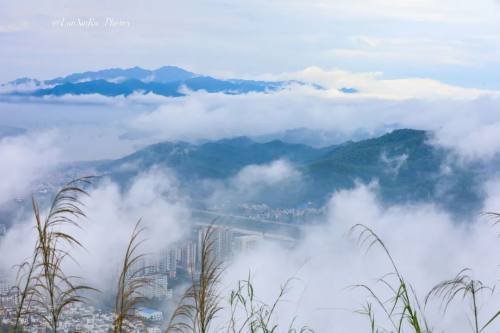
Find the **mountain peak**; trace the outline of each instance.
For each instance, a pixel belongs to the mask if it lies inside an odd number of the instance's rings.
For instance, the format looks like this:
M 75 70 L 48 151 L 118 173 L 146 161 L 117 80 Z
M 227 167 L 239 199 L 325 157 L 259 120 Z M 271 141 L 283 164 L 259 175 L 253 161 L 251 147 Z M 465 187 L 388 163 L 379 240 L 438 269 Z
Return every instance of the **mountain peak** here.
M 425 138 L 427 135 L 427 131 L 414 129 L 402 128 L 404 129 L 397 129 L 390 132 L 380 137 L 380 139 L 388 141 L 399 141 L 407 139 L 418 138 Z
M 249 138 L 245 136 L 238 136 L 240 137 L 235 137 L 231 138 L 223 139 L 216 141 L 216 143 L 228 145 L 233 146 L 247 146 L 255 143 L 254 141 Z
M 191 78 L 198 76 L 197 74 L 190 72 L 179 67 L 173 66 L 164 66 L 152 71 L 155 81 L 162 82 L 167 82 L 184 81 Z

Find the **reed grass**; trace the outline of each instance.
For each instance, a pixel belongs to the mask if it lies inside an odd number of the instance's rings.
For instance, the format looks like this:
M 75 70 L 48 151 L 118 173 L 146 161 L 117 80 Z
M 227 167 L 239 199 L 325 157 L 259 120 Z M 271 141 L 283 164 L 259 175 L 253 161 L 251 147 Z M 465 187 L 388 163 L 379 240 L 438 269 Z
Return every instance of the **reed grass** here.
M 77 247 L 83 247 L 79 241 L 65 229 L 69 227 L 80 228 L 79 220 L 85 216 L 79 196 L 88 194 L 82 187 L 89 184 L 89 177 L 83 177 L 72 181 L 63 186 L 56 194 L 45 217 L 42 217 L 37 201 L 32 197 L 32 206 L 35 219 L 36 241 L 32 257 L 18 267 L 18 289 L 20 296 L 13 331 L 18 332 L 22 331 L 21 322 L 22 317 L 28 315 L 36 315 L 42 318 L 52 332 L 57 333 L 59 320 L 64 310 L 72 304 L 85 302 L 84 292 L 97 290 L 81 283 L 79 277 L 66 275 L 63 269 L 63 265 L 66 260 L 73 260 L 68 250 Z
M 426 297 L 426 305 L 432 297 L 436 297 L 440 299 L 445 313 L 452 301 L 458 298 L 469 301 L 471 306 L 471 317 L 472 329 L 474 333 L 479 333 L 484 331 L 488 326 L 494 322 L 496 318 L 500 315 L 500 310 L 482 324 L 480 322 L 478 300 L 480 296 L 483 292 L 493 293 L 494 289 L 491 287 L 484 285 L 482 281 L 473 279 L 470 275 L 471 269 L 463 269 L 453 278 L 442 282 L 433 287 Z
M 206 333 L 210 332 L 211 327 L 218 314 L 222 309 L 220 304 L 221 300 L 219 287 L 223 270 L 222 262 L 214 254 L 214 238 L 215 228 L 210 225 L 203 234 L 201 243 L 200 256 L 200 271 L 198 277 L 196 277 L 193 269 L 191 286 L 186 291 L 182 297 L 178 306 L 175 310 L 172 315 L 166 331 L 168 333 L 172 332 L 179 333 L 185 332 L 200 333 Z
M 423 308 L 415 291 L 400 271 L 394 259 L 386 245 L 372 229 L 362 224 L 356 224 L 351 229 L 351 233 L 357 234 L 358 241 L 361 246 L 366 246 L 367 251 L 376 246 L 380 247 L 390 263 L 392 271 L 379 279 L 379 281 L 389 292 L 392 296 L 388 299 L 383 299 L 377 294 L 373 288 L 365 284 L 354 285 L 354 287 L 363 289 L 367 291 L 370 297 L 375 302 L 369 302 L 361 312 L 369 317 L 371 332 L 385 331 L 404 332 L 408 330 L 415 333 L 428 333 L 432 332 L 425 318 Z M 376 324 L 373 304 L 382 310 L 384 316 L 390 323 L 392 329 L 378 328 Z
M 139 248 L 146 240 L 141 237 L 145 230 L 140 219 L 135 225 L 128 243 L 123 261 L 120 275 L 118 281 L 117 291 L 115 299 L 115 318 L 113 324 L 113 333 L 121 333 L 130 331 L 132 328 L 130 325 L 133 320 L 141 320 L 135 313 L 139 305 L 146 303 L 147 299 L 143 295 L 142 290 L 151 284 L 151 279 L 144 275 L 145 267 L 137 267 L 141 260 L 145 259 L 145 255 L 139 252 Z
M 282 301 L 288 290 L 293 279 L 288 279 L 284 284 L 280 286 L 279 292 L 273 303 L 269 305 L 256 297 L 250 274 L 247 279 L 238 281 L 238 287 L 231 292 L 229 300 L 231 312 L 229 323 L 227 329 L 227 333 L 240 333 L 244 332 L 257 333 L 270 333 L 279 332 L 280 326 L 276 322 L 274 317 L 278 309 L 278 305 Z M 306 325 L 299 328 L 294 327 L 295 319 L 294 317 L 286 329 L 287 333 L 313 333 L 314 331 Z M 239 313 L 243 313 L 242 317 Z

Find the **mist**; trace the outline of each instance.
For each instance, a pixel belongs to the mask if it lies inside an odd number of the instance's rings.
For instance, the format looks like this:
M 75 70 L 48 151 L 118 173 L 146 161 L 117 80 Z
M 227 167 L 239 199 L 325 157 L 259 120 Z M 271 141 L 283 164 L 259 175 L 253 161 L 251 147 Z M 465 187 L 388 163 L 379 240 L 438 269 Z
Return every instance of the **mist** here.
M 385 301 L 391 297 L 385 285 L 378 280 L 384 278 L 395 283 L 387 274 L 393 272 L 389 259 L 378 245 L 368 248 L 368 244 L 360 245 L 357 234 L 350 229 L 355 225 L 362 224 L 373 229 L 386 245 L 405 279 L 414 288 L 422 303 L 432 287 L 444 280 L 451 279 L 464 268 L 470 268 L 473 277 L 492 287 L 497 284 L 499 273 L 497 253 L 499 249 L 498 230 L 491 219 L 479 216 L 469 223 L 457 224 L 448 213 L 441 211 L 432 205 L 415 205 L 382 207 L 377 198 L 377 185 L 359 185 L 356 189 L 335 193 L 328 204 L 328 216 L 325 224 L 306 234 L 292 250 L 271 244 L 264 244 L 254 251 L 241 256 L 229 267 L 224 282 L 226 288 L 236 288 L 235 281 L 244 280 L 251 276 L 256 297 L 270 305 L 278 295 L 280 288 L 288 279 L 292 280 L 284 299 L 278 307 L 276 323 L 285 328 L 295 319 L 296 328 L 306 324 L 317 332 L 361 332 L 369 330 L 369 318 L 358 313 L 369 302 L 373 304 L 378 327 L 392 329 L 385 315 L 367 291 L 353 285 L 366 284 L 371 288 Z M 466 331 L 470 326 L 469 304 L 458 296 L 445 314 L 441 299 L 431 299 L 425 308 L 426 318 L 434 331 L 446 331 L 455 332 Z M 500 305 L 496 291 L 492 294 L 486 290 L 480 297 L 481 320 L 489 319 Z M 498 194 L 490 192 L 484 210 L 491 210 L 500 205 Z
M 238 280 L 244 280 L 251 276 L 255 292 L 259 300 L 271 304 L 277 296 L 279 289 L 288 279 L 292 280 L 283 301 L 279 303 L 275 322 L 285 328 L 295 318 L 296 325 L 308 325 L 317 332 L 363 332 L 369 327 L 368 319 L 357 313 L 368 302 L 376 303 L 364 289 L 351 287 L 358 284 L 367 284 L 383 298 L 390 296 L 384 285 L 377 281 L 392 270 L 388 257 L 376 245 L 367 251 L 367 246 L 359 243 L 356 233 L 351 231 L 353 225 L 362 224 L 372 228 L 385 243 L 400 270 L 422 300 L 432 287 L 443 280 L 453 278 L 462 268 L 470 268 L 473 277 L 492 287 L 497 284 L 499 271 L 496 254 L 499 248 L 498 229 L 490 218 L 481 216 L 459 223 L 448 213 L 431 204 L 421 205 L 382 205 L 378 198 L 378 184 L 360 184 L 355 188 L 334 193 L 326 206 L 326 217 L 309 230 L 290 248 L 271 242 L 264 242 L 250 252 L 240 254 L 227 265 L 222 286 L 222 306 L 227 305 L 227 296 Z M 144 236 L 148 240 L 140 250 L 144 253 L 152 253 L 186 236 L 192 226 L 188 197 L 182 197 L 175 176 L 169 170 L 154 168 L 142 173 L 131 181 L 128 187 L 122 188 L 108 179 L 99 179 L 89 190 L 89 197 L 82 197 L 87 216 L 81 223 L 82 229 L 70 230 L 85 247 L 73 251 L 77 265 L 68 264 L 67 272 L 81 277 L 108 295 L 112 293 L 126 244 L 135 223 L 141 218 L 147 230 Z M 260 188 L 285 181 L 300 181 L 300 173 L 289 166 L 286 161 L 279 160 L 267 165 L 257 165 L 244 168 L 228 183 L 219 185 L 218 192 L 234 197 L 246 197 L 245 188 Z M 25 222 L 17 223 L 0 242 L 0 259 L 0 267 L 12 276 L 16 272 L 9 268 L 27 258 L 31 253 L 34 238 L 33 218 L 27 217 Z M 444 315 L 438 299 L 430 301 L 426 308 L 426 318 L 435 331 L 460 331 L 468 325 L 468 305 L 457 299 Z M 483 207 L 483 211 L 496 211 L 500 205 L 500 181 L 492 179 L 484 184 L 484 190 L 487 194 Z M 490 295 L 487 291 L 480 295 L 481 319 L 492 315 L 500 305 L 496 292 Z M 382 312 L 375 307 L 378 325 L 390 327 Z M 227 325 L 228 312 L 222 312 L 217 320 L 220 326 Z
M 500 100 L 493 94 L 462 99 L 462 94 L 429 99 L 420 97 L 399 99 L 376 97 L 364 95 L 344 96 L 332 95 L 327 91 L 320 91 L 302 87 L 296 87 L 274 93 L 250 93 L 243 95 L 210 94 L 201 92 L 193 93 L 189 96 L 173 99 L 159 107 L 154 111 L 141 114 L 129 123 L 130 127 L 163 140 L 173 140 L 220 139 L 225 137 L 262 135 L 294 128 L 306 128 L 336 131 L 348 139 L 361 130 L 374 134 L 383 132 L 383 128 L 412 128 L 433 131 L 435 135 L 435 144 L 455 150 L 458 154 L 467 159 L 490 159 L 496 155 L 500 148 L 498 137 L 500 120 Z
M 55 133 L 48 131 L 44 132 L 16 137 L 10 137 L 0 138 L 0 171 L 2 178 L 0 185 L 0 206 L 17 197 L 22 197 L 33 190 L 37 183 L 44 180 L 44 177 L 59 163 L 61 158 L 59 149 L 54 145 L 55 137 Z
M 78 220 L 79 228 L 64 228 L 79 241 L 84 247 L 70 249 L 75 260 L 67 262 L 65 269 L 72 274 L 81 277 L 107 294 L 112 293 L 123 257 L 134 226 L 140 219 L 145 231 L 142 236 L 145 241 L 140 251 L 148 255 L 165 248 L 185 236 L 191 226 L 185 198 L 179 197 L 175 179 L 167 170 L 153 168 L 132 179 L 129 188 L 123 189 L 108 179 L 96 179 L 87 194 L 80 198 L 86 216 Z M 16 223 L 0 241 L 0 272 L 14 279 L 16 272 L 15 266 L 25 261 L 32 253 L 36 240 L 34 217 L 29 212 L 24 218 Z

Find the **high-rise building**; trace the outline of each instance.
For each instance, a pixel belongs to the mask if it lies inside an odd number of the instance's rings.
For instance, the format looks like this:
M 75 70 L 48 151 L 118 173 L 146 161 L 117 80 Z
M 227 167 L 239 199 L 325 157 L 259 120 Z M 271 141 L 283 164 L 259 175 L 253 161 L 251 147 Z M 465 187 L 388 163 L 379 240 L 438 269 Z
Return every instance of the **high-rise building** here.
M 139 272 L 134 275 L 144 275 L 165 274 L 177 271 L 176 270 L 177 264 L 177 259 L 176 248 L 164 248 L 156 253 L 148 255 L 144 257 L 137 261 L 133 268 L 132 272 Z
M 184 245 L 180 247 L 180 258 L 179 262 L 181 267 L 187 271 L 191 273 L 192 273 L 195 268 L 196 262 L 196 246 L 195 242 L 191 241 L 187 241 Z
M 13 288 L 14 287 L 5 280 L 1 279 L 0 280 L 0 308 L 15 308 L 17 305 L 18 294 L 17 293 Z
M 156 259 L 151 256 L 145 256 L 136 261 L 134 265 L 130 270 L 129 278 L 130 277 L 134 277 L 147 275 L 151 275 L 157 273 L 157 268 Z
M 170 247 L 171 248 L 166 248 L 161 250 L 157 256 L 156 261 L 157 259 L 156 265 L 158 274 L 159 273 L 166 273 L 171 272 L 176 270 L 177 266 L 177 253 L 176 248 Z
M 161 274 L 156 274 L 148 276 L 149 282 L 141 288 L 140 287 L 140 292 L 144 297 L 149 298 L 167 298 L 171 296 L 171 290 L 168 289 L 168 276 Z
M 214 257 L 217 261 L 222 262 L 227 260 L 231 258 L 232 254 L 232 231 L 227 228 L 219 227 L 212 227 L 212 236 L 210 240 L 212 247 L 212 252 Z M 203 241 L 207 231 L 208 231 L 208 228 L 201 228 L 198 233 L 197 264 L 199 266 L 201 262 L 201 253 Z
M 10 293 L 11 291 L 11 287 L 9 283 L 5 280 L 0 278 L 0 295 L 6 295 Z

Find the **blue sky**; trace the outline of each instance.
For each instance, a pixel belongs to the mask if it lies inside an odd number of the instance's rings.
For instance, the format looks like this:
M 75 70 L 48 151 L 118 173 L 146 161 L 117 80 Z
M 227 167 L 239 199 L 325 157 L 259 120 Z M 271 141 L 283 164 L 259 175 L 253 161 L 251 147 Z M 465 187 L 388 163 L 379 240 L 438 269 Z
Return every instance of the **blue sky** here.
M 383 72 L 385 78 L 431 78 L 452 84 L 470 87 L 500 89 L 500 2 L 496 0 L 465 1 L 461 0 L 343 0 L 209 1 L 201 0 L 184 2 L 152 0 L 143 1 L 139 4 L 135 1 L 102 1 L 92 0 L 78 3 L 59 0 L 39 1 L 2 1 L 0 5 L 1 82 L 24 76 L 47 78 L 73 72 L 100 68 L 138 66 L 152 68 L 164 65 L 179 65 L 205 74 L 244 76 L 297 71 L 312 66 L 328 69 L 340 69 L 356 72 Z M 63 19 L 67 22 L 76 19 L 91 19 L 100 23 L 98 27 L 63 26 L 56 24 Z M 113 28 L 104 26 L 107 17 L 127 23 Z

